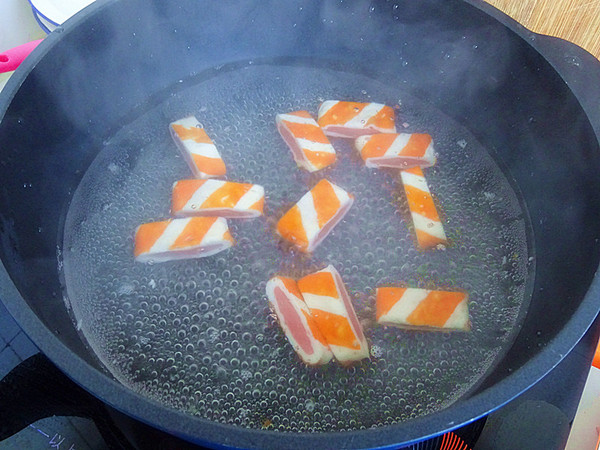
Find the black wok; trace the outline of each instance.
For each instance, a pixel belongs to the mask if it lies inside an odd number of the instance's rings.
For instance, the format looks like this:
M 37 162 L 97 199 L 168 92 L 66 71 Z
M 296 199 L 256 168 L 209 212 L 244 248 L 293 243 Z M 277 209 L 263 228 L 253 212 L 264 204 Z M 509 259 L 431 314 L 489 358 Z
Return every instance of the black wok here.
M 11 79 L 1 96 L 0 149 L 0 299 L 44 354 L 78 384 L 109 405 L 134 418 L 192 442 L 214 446 L 319 448 L 382 447 L 409 443 L 450 430 L 491 412 L 524 391 L 551 370 L 582 337 L 598 313 L 600 288 L 596 277 L 600 244 L 599 126 L 597 61 L 581 50 L 565 43 L 531 34 L 489 7 L 475 1 L 373 2 L 173 2 L 99 1 L 49 36 Z M 80 336 L 62 298 L 60 271 L 63 227 L 71 199 L 82 177 L 108 138 L 139 115 L 147 104 L 166 97 L 188 79 L 208 78 L 223 66 L 273 60 L 351 71 L 386 84 L 400 85 L 411 95 L 441 111 L 468 130 L 488 150 L 520 192 L 532 226 L 529 244 L 535 259 L 535 273 L 530 275 L 531 303 L 509 350 L 474 390 L 444 409 L 400 423 L 362 430 L 310 433 L 248 429 L 210 421 L 174 410 L 129 389 L 110 376 Z

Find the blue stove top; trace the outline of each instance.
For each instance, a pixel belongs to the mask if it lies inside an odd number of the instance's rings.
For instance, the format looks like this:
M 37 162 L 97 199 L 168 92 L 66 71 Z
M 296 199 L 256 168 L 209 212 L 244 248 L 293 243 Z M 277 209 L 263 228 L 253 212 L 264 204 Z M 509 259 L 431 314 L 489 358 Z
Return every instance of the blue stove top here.
M 0 442 L 0 450 L 26 449 L 31 450 L 51 449 L 70 450 L 101 450 L 107 447 L 92 420 L 76 417 L 54 416 L 34 423 L 12 437 Z M 10 371 L 23 361 L 39 352 L 37 348 L 19 327 L 1 302 L 0 305 L 0 379 L 4 378 Z M 0 416 L 9 415 L 11 411 L 0 411 Z

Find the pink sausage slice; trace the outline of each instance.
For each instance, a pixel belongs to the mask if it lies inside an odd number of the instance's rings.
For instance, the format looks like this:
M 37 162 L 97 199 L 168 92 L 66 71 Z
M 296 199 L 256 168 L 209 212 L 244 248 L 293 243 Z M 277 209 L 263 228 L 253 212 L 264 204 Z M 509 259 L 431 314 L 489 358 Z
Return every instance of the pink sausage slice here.
M 302 297 L 295 280 L 289 278 L 277 276 L 268 281 L 266 288 L 266 292 L 271 308 L 277 316 L 278 322 L 295 351 L 306 365 L 324 365 L 332 359 L 332 353 Z

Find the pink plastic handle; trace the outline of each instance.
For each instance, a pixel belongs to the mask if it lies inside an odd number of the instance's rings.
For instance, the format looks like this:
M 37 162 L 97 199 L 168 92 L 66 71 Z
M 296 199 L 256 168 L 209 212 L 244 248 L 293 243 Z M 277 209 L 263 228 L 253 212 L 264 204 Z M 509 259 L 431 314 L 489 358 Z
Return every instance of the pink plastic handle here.
M 23 61 L 39 44 L 43 39 L 29 42 L 0 53 L 0 73 L 14 71 Z

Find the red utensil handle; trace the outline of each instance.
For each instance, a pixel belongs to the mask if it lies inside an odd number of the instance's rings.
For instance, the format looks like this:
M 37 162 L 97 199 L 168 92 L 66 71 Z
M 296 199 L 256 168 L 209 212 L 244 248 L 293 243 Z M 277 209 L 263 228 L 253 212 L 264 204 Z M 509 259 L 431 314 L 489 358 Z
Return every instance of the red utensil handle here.
M 22 62 L 39 44 L 43 39 L 29 42 L 0 53 L 0 73 L 12 71 L 16 69 Z

